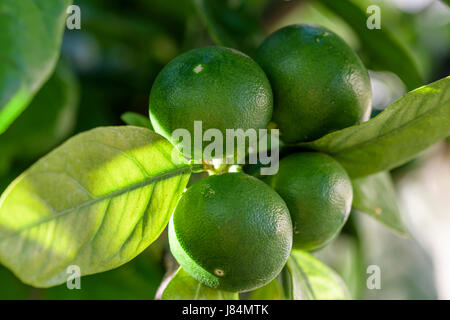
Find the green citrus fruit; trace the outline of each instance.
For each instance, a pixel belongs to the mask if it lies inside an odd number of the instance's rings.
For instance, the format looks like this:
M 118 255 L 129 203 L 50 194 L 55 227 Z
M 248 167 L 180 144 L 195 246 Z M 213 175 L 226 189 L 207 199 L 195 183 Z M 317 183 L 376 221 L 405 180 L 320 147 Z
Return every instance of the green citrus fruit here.
M 251 290 L 263 286 L 272 280 L 279 274 L 286 262 L 292 248 L 292 225 L 288 209 L 280 196 L 266 184 L 250 176 L 240 173 L 225 173 L 200 180 L 187 190 L 180 199 L 169 225 L 169 240 L 171 251 L 176 259 L 185 270 L 203 284 L 227 291 L 238 292 Z
M 271 83 L 274 95 L 274 105 L 273 120 L 279 127 L 282 139 L 289 143 L 314 140 L 330 132 L 347 127 L 368 119 L 371 108 L 371 87 L 368 73 L 360 59 L 346 43 L 338 36 L 332 32 L 322 27 L 313 25 L 292 25 L 279 30 L 267 38 L 258 50 L 256 60 L 266 73 Z
M 194 151 L 203 150 L 208 143 L 194 145 L 194 121 L 201 121 L 203 133 L 209 129 L 218 129 L 225 138 L 226 129 L 265 129 L 271 119 L 273 108 L 273 98 L 270 84 L 264 72 L 254 60 L 237 50 L 221 47 L 212 46 L 192 50 L 179 56 L 166 65 L 157 77 L 151 91 L 150 97 L 149 110 L 151 122 L 156 132 L 162 135 L 177 145 L 176 139 L 172 139 L 172 133 L 177 129 L 186 129 L 191 135 L 190 148 L 186 143 L 180 147 L 187 149 L 182 151 L 187 157 L 201 160 L 194 156 Z
M 269 177 L 269 183 L 281 196 L 285 201 L 289 209 L 294 229 L 294 235 L 293 248 L 307 250 L 317 249 L 325 245 L 337 235 L 346 221 L 351 208 L 353 193 L 350 179 L 343 167 L 335 160 L 327 155 L 319 153 L 296 153 L 288 156 L 280 161 L 278 174 Z

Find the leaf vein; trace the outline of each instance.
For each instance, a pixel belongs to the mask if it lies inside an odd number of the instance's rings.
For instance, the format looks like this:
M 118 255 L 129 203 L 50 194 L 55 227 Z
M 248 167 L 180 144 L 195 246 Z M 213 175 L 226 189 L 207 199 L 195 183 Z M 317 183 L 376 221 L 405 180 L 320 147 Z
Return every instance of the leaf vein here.
M 149 177 L 141 181 L 123 188 L 98 197 L 84 202 L 77 206 L 66 209 L 56 213 L 41 220 L 19 229 L 14 231 L 13 233 L 1 238 L 0 239 L 1 240 L 12 237 L 19 234 L 24 231 L 35 227 L 41 224 L 48 222 L 66 215 L 78 210 L 81 210 L 96 204 L 102 201 L 113 198 L 118 197 L 126 193 L 133 191 L 151 184 L 155 182 L 171 178 L 185 173 L 190 170 L 190 166 L 183 166 L 167 172 L 162 173 L 156 176 Z

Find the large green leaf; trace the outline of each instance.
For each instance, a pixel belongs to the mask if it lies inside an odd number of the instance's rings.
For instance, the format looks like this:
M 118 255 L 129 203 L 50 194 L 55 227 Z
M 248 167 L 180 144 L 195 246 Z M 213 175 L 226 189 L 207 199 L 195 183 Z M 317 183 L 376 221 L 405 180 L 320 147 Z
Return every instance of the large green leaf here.
M 364 55 L 366 54 L 370 63 L 369 67 L 381 70 L 388 70 L 397 74 L 403 81 L 409 90 L 415 89 L 424 83 L 418 69 L 417 65 L 408 49 L 399 41 L 393 35 L 383 21 L 382 11 L 381 14 L 381 29 L 371 29 L 367 28 L 366 24 L 369 14 L 366 13 L 367 8 L 374 3 L 367 1 L 342 0 L 338 1 L 334 0 L 318 0 L 331 10 L 343 18 L 352 28 L 359 38 L 363 46 Z
M 397 202 L 396 193 L 389 172 L 381 172 L 376 174 L 352 180 L 353 188 L 353 201 L 352 205 L 354 209 L 368 214 L 388 227 L 405 236 L 409 234 L 403 223 Z
M 293 250 L 291 256 L 288 261 L 286 267 L 290 276 L 290 283 L 288 283 L 288 298 L 295 300 L 335 300 L 350 299 L 348 291 L 343 281 L 335 272 L 309 253 L 297 250 Z
M 3 161 L 7 161 L 19 158 L 23 160 L 33 160 L 38 157 L 49 151 L 64 139 L 71 133 L 75 126 L 79 95 L 78 88 L 78 84 L 73 74 L 63 65 L 59 65 L 52 76 L 37 94 L 29 106 L 8 129 L 4 134 L 0 135 L 0 149 L 2 153 Z
M 0 135 L 27 106 L 35 94 L 48 78 L 55 66 L 59 53 L 67 9 L 72 2 L 71 0 L 55 0 L 51 1 L 45 0 L 1 0 L 0 5 L 0 129 Z
M 366 122 L 331 133 L 313 142 L 299 144 L 300 146 L 327 153 L 331 155 L 339 161 L 353 178 L 369 175 L 381 171 L 386 171 L 405 163 L 415 157 L 418 153 L 442 139 L 450 135 L 450 76 L 412 91 L 395 102 L 374 118 Z
M 238 300 L 238 294 L 234 293 L 226 292 L 208 287 L 202 284 L 188 274 L 185 270 L 180 267 L 167 285 L 162 294 L 161 299 L 164 300 Z
M 189 179 L 190 169 L 181 158 L 175 159 L 176 165 L 172 162 L 172 146 L 167 140 L 147 129 L 128 126 L 124 127 L 102 127 L 77 135 L 43 158 L 15 180 L 5 191 L 0 199 L 0 262 L 13 271 L 23 282 L 39 287 L 47 287 L 64 283 L 67 279 L 66 269 L 70 265 L 80 266 L 82 275 L 92 274 L 116 268 L 132 259 L 150 245 L 164 229 L 175 206 Z

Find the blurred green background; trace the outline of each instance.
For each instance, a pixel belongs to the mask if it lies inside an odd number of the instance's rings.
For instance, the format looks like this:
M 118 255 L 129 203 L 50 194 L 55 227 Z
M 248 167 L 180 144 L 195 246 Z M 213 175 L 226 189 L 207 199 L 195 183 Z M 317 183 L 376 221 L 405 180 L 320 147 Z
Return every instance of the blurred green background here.
M 216 42 L 239 49 L 251 55 L 266 35 L 285 25 L 296 23 L 316 23 L 327 27 L 344 38 L 360 56 L 370 71 L 373 90 L 374 115 L 411 89 L 441 78 L 450 74 L 450 8 L 443 2 L 435 0 L 345 1 L 193 0 L 75 0 L 81 11 L 81 30 L 65 30 L 60 61 L 54 74 L 36 96 L 29 107 L 0 139 L 0 193 L 17 176 L 40 157 L 73 134 L 99 126 L 124 124 L 120 115 L 129 111 L 148 116 L 148 96 L 154 79 L 163 66 L 180 53 Z M 421 299 L 450 298 L 450 253 L 444 244 L 450 244 L 450 204 L 444 195 L 450 190 L 450 144 L 443 142 L 423 153 L 418 159 L 393 172 L 403 213 L 415 240 L 399 238 L 367 216 L 355 213 L 340 237 L 317 255 L 342 275 L 355 299 Z M 48 289 L 36 289 L 24 285 L 0 265 L 0 299 L 153 299 L 167 269 L 172 270 L 164 233 L 160 240 L 134 260 L 117 270 L 81 279 L 82 290 L 69 290 L 64 286 Z M 366 9 L 371 3 L 381 7 L 381 32 L 359 27 L 367 17 Z M 383 284 L 380 290 L 369 290 L 366 285 L 367 267 L 372 264 L 380 266 Z

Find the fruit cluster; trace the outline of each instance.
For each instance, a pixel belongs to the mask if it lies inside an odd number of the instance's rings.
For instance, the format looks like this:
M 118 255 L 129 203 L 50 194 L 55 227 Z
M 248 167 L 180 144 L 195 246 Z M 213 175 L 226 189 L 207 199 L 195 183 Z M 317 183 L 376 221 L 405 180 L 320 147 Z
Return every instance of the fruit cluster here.
M 369 76 L 361 61 L 348 45 L 334 33 L 319 26 L 309 25 L 293 25 L 282 29 L 269 36 L 260 47 L 254 59 L 236 50 L 220 47 L 209 47 L 192 50 L 174 59 L 159 74 L 152 88 L 150 98 L 150 118 L 155 131 L 172 141 L 172 131 L 181 128 L 194 131 L 194 121 L 202 121 L 204 131 L 213 127 L 224 133 L 228 128 L 265 129 L 272 120 L 280 130 L 280 138 L 288 144 L 314 140 L 328 133 L 366 120 L 371 110 L 371 92 Z M 303 152 L 290 154 L 280 160 L 278 174 L 264 178 L 264 182 L 244 173 L 224 173 L 210 176 L 195 183 L 181 197 L 169 224 L 169 240 L 172 253 L 181 266 L 197 280 L 209 286 L 228 291 L 248 291 L 267 284 L 279 274 L 285 264 L 292 249 L 313 250 L 323 247 L 339 233 L 350 212 L 352 200 L 352 186 L 347 173 L 337 161 L 326 154 Z

